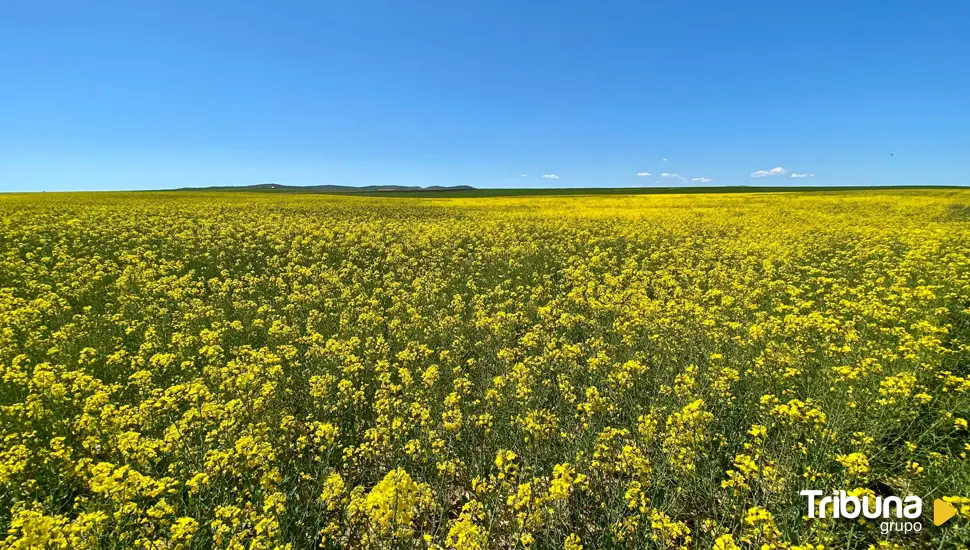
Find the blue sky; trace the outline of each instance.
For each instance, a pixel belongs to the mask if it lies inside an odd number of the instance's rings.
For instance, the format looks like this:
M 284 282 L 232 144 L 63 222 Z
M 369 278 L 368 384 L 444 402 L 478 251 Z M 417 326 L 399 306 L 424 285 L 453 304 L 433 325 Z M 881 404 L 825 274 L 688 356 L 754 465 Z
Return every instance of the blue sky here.
M 793 184 L 970 184 L 970 3 L 965 0 L 771 2 L 666 0 L 610 2 L 566 1 L 387 1 L 293 2 L 204 1 L 75 2 L 0 0 L 0 191 L 161 188 L 274 182 L 293 185 L 338 184 L 468 185 L 494 187 L 679 185 L 698 177 L 708 185 Z M 781 167 L 783 173 L 752 179 L 751 174 Z

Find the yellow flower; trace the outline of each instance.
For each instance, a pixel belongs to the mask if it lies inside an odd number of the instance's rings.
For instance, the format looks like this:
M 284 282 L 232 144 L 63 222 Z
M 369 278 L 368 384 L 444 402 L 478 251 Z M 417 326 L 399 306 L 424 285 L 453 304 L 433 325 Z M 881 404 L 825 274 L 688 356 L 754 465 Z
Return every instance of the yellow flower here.
M 413 523 L 425 512 L 431 509 L 434 503 L 431 488 L 426 484 L 415 482 L 405 470 L 399 468 L 391 471 L 362 498 L 355 498 L 350 504 L 352 513 L 359 511 L 365 513 L 376 532 L 390 535 L 396 538 L 409 538 L 412 532 Z
M 858 476 L 869 472 L 870 470 L 868 459 L 865 454 L 856 452 L 845 455 L 840 455 L 836 456 L 835 460 L 844 467 L 851 476 Z
M 194 535 L 199 529 L 199 524 L 195 519 L 187 517 L 180 517 L 174 523 L 171 528 L 171 542 L 178 548 L 188 548 Z
M 741 550 L 739 546 L 735 543 L 733 537 L 729 534 L 724 534 L 717 538 L 714 543 L 713 548 L 715 550 Z
M 566 538 L 563 543 L 563 550 L 583 550 L 583 546 L 581 543 L 580 537 L 574 533 L 570 533 Z

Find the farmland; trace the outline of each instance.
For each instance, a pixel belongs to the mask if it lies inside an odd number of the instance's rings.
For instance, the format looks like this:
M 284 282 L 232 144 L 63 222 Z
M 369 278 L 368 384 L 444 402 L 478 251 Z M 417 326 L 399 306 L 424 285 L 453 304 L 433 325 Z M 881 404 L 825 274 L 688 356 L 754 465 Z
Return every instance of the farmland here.
M 0 548 L 546 548 L 888 549 L 956 547 L 970 543 L 970 303 L 970 191 L 937 189 L 786 193 L 469 197 L 387 197 L 193 192 L 0 195 Z M 885 535 L 878 520 L 808 519 L 804 488 L 862 496 L 917 495 L 924 500 L 921 533 Z M 962 515 L 942 527 L 933 526 L 931 502 L 944 496 Z

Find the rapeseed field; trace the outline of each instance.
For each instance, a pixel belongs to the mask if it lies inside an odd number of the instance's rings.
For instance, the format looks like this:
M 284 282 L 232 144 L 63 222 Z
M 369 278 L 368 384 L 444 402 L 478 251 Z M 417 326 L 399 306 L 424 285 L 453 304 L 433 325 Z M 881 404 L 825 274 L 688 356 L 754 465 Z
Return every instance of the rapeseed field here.
M 706 195 L 525 197 L 448 199 L 210 193 L 149 193 L 0 195 L 0 548 L 189 548 L 638 549 L 713 548 L 720 550 L 966 548 L 970 534 L 970 191 L 923 191 Z M 918 495 L 924 502 L 920 532 L 886 532 L 881 519 L 809 518 L 804 489 L 876 497 Z M 935 498 L 953 503 L 960 516 L 937 528 L 930 509 Z

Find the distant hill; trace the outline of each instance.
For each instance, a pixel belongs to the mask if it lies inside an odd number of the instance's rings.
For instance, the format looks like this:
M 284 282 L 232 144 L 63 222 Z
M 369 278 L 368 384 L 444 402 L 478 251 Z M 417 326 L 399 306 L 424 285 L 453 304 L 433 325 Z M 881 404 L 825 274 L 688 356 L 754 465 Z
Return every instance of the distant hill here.
M 433 186 L 425 187 L 417 186 L 383 185 L 361 186 L 361 187 L 337 185 L 295 186 L 272 183 L 265 183 L 245 186 L 220 186 L 179 188 L 175 191 L 228 191 L 251 192 L 278 192 L 309 193 L 381 193 L 438 191 L 442 192 L 455 191 L 473 191 L 477 189 L 468 185 L 446 186 Z
M 465 185 L 451 186 L 413 186 L 387 185 L 358 187 L 337 185 L 293 186 L 271 183 L 244 186 L 221 186 L 180 188 L 169 191 L 216 191 L 233 192 L 342 194 L 384 197 L 440 197 L 445 195 L 452 197 L 534 196 L 553 195 L 607 195 L 745 193 L 836 192 L 893 191 L 928 189 L 947 190 L 968 189 L 964 186 L 931 185 L 919 186 L 716 186 L 690 187 L 635 187 L 613 188 L 477 188 Z

